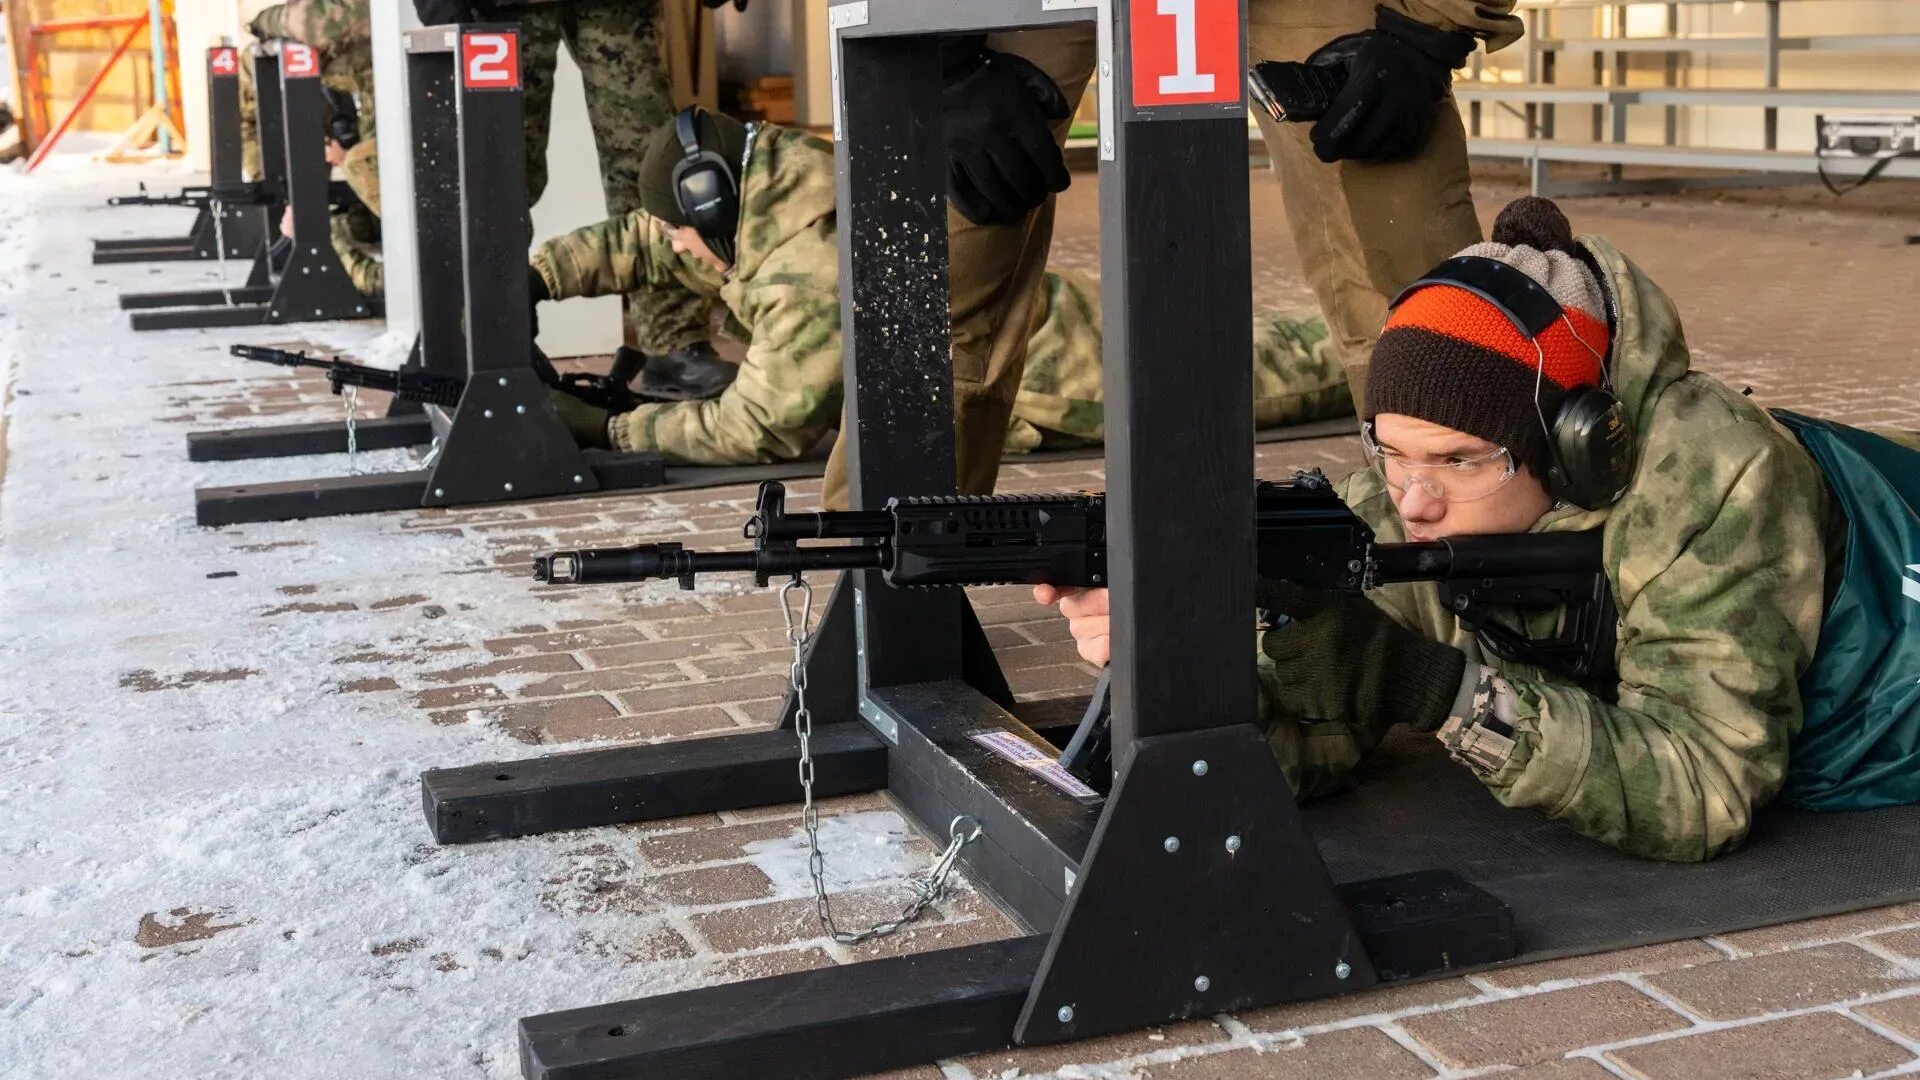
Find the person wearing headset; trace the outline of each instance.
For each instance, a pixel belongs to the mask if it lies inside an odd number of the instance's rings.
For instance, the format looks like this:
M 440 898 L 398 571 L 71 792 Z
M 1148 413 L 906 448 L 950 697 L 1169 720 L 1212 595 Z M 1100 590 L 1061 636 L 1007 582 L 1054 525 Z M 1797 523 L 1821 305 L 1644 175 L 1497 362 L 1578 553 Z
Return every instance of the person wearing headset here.
M 569 395 L 555 394 L 554 403 L 581 445 L 659 452 L 678 462 L 719 465 L 788 460 L 805 454 L 837 423 L 843 396 L 839 327 L 839 270 L 832 148 L 819 138 L 773 125 L 744 125 L 732 118 L 689 107 L 653 134 L 641 168 L 642 209 L 549 241 L 531 256 L 530 294 L 537 302 L 610 293 L 641 294 L 666 283 L 700 297 L 719 299 L 750 346 L 736 379 L 711 400 L 646 404 L 631 412 L 612 416 Z M 1031 355 L 1007 435 L 1008 449 L 1025 450 L 1098 442 L 1102 435 L 1099 288 L 1085 275 L 1068 272 L 1046 276 L 1043 317 L 1031 333 Z M 1262 311 L 1254 324 L 1255 423 L 1262 428 L 1351 414 L 1352 403 L 1324 321 Z
M 1333 792 L 1394 726 L 1431 733 L 1505 805 L 1535 809 L 1587 836 L 1642 858 L 1703 861 L 1740 845 L 1756 812 L 1787 784 L 1792 739 L 1794 780 L 1819 764 L 1801 758 L 1839 724 L 1822 694 L 1803 693 L 1801 681 L 1864 643 L 1872 664 L 1907 672 L 1867 709 L 1871 722 L 1841 735 L 1861 746 L 1876 725 L 1904 742 L 1874 778 L 1877 800 L 1832 801 L 1801 790 L 1796 805 L 1856 807 L 1919 799 L 1920 694 L 1913 689 L 1920 643 L 1920 605 L 1892 599 L 1884 631 L 1852 638 L 1823 616 L 1842 578 L 1855 585 L 1855 564 L 1896 583 L 1920 536 L 1920 458 L 1864 431 L 1844 429 L 1890 463 L 1885 472 L 1907 488 L 1904 537 L 1884 560 L 1846 553 L 1873 528 L 1852 529 L 1836 498 L 1861 478 L 1816 462 L 1805 418 L 1772 414 L 1713 378 L 1691 369 L 1678 315 L 1653 280 L 1601 237 L 1575 237 L 1554 203 L 1527 196 L 1498 215 L 1490 242 L 1468 246 L 1395 298 L 1375 347 L 1362 420 L 1368 464 L 1340 484 L 1341 496 L 1384 542 L 1465 535 L 1603 529 L 1605 566 L 1617 609 L 1616 681 L 1589 687 L 1495 658 L 1443 607 L 1433 584 L 1388 586 L 1354 598 L 1259 582 L 1254 602 L 1263 615 L 1258 657 L 1263 727 L 1295 793 L 1304 798 Z M 1106 591 L 1068 592 L 1040 585 L 1035 598 L 1065 613 L 1083 659 L 1109 659 Z M 1872 756 L 1849 751 L 1843 771 Z

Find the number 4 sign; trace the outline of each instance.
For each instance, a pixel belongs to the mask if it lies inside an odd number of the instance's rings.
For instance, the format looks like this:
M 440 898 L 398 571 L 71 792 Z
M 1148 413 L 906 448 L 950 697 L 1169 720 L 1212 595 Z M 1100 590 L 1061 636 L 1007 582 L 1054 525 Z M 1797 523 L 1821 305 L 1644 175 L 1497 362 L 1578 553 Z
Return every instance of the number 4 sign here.
M 236 76 L 238 71 L 237 49 L 230 47 L 218 47 L 210 51 L 209 67 L 213 76 Z
M 490 31 L 486 32 L 463 32 L 461 53 L 463 86 L 467 89 L 494 90 L 511 90 L 520 87 L 520 71 L 517 52 L 517 33 Z
M 1204 104 L 1236 105 L 1242 98 L 1242 54 L 1239 0 L 1129 0 L 1129 29 L 1134 107 Z

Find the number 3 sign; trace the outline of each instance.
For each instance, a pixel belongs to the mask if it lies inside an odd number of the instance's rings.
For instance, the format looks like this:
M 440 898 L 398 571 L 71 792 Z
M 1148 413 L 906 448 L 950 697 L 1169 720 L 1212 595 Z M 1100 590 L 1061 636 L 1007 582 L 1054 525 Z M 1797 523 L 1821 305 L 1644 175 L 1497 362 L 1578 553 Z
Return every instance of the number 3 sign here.
M 1131 52 L 1133 106 L 1138 107 L 1202 104 L 1238 104 L 1242 91 L 1242 54 L 1239 0 L 1129 0 L 1129 29 Z
M 319 73 L 319 64 L 316 51 L 307 45 L 291 42 L 284 42 L 281 47 L 281 60 L 283 75 L 290 78 L 316 77 Z
M 485 32 L 462 32 L 462 84 L 466 89 L 497 90 L 517 89 L 520 85 L 520 71 L 517 52 L 517 33 L 489 31 Z

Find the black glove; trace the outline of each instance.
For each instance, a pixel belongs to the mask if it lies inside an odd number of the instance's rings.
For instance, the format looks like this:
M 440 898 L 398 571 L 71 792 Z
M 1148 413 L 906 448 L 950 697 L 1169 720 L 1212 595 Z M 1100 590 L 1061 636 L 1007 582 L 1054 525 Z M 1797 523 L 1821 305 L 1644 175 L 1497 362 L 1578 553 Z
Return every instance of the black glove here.
M 1302 588 L 1288 583 L 1260 579 L 1256 585 L 1256 603 L 1265 611 L 1288 616 L 1287 620 L 1262 634 L 1261 648 L 1277 665 L 1280 687 L 1277 704 L 1297 719 L 1339 721 L 1367 728 L 1377 736 L 1392 726 L 1404 724 L 1419 730 L 1436 730 L 1445 720 L 1458 693 L 1467 659 L 1460 651 L 1403 628 L 1366 598 Z
M 413 0 L 416 13 L 423 26 L 433 26 L 457 23 L 468 23 L 477 21 L 477 14 L 471 0 Z
M 1071 182 L 1062 154 L 1048 126 L 1067 118 L 1072 110 L 1052 79 L 1025 58 L 982 48 L 943 61 L 945 76 L 942 104 L 948 162 L 949 194 L 955 208 L 974 224 L 1005 224 L 1019 221 L 1051 194 L 1065 190 Z
M 592 405 L 561 389 L 551 388 L 550 398 L 563 423 L 578 445 L 584 449 L 609 449 L 611 444 L 607 428 L 611 415 L 608 410 Z
M 1384 7 L 1378 7 L 1375 30 L 1335 39 L 1307 58 L 1310 65 L 1350 61 L 1350 73 L 1344 87 L 1309 133 L 1316 156 L 1325 163 L 1347 160 L 1388 161 L 1411 157 L 1423 148 L 1434 120 L 1436 106 L 1449 92 L 1452 70 L 1463 65 L 1475 46 L 1475 38 L 1462 32 L 1440 30 Z
M 729 0 L 701 0 L 703 6 L 709 9 L 717 9 L 726 4 Z M 745 11 L 749 0 L 732 0 L 734 7 L 736 11 Z

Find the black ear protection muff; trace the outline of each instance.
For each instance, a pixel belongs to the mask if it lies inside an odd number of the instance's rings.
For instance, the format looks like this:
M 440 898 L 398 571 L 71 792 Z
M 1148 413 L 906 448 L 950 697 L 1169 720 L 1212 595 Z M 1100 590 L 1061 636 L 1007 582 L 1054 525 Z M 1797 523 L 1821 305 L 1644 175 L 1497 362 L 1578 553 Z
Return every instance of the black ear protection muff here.
M 1624 495 L 1633 473 L 1633 437 L 1624 406 L 1602 385 L 1571 390 L 1550 422 L 1540 413 L 1550 458 L 1545 485 L 1552 498 L 1591 510 L 1610 505 Z M 1401 291 L 1388 306 L 1394 309 L 1419 288 L 1441 284 L 1461 288 L 1482 298 L 1499 310 L 1540 352 L 1537 338 L 1555 322 L 1567 318 L 1564 309 L 1540 283 L 1512 265 L 1482 256 L 1458 256 L 1445 261 Z M 1539 382 L 1544 376 L 1544 356 L 1537 356 L 1535 410 L 1540 411 Z M 1604 378 L 1607 360 L 1575 333 L 1575 337 L 1600 359 Z
M 704 112 L 697 104 L 681 110 L 675 117 L 676 133 L 684 156 L 675 164 L 671 177 L 676 203 L 681 213 L 715 255 L 731 265 L 735 260 L 735 239 L 739 222 L 739 200 L 738 183 L 732 168 L 719 154 L 700 144 L 698 118 Z

